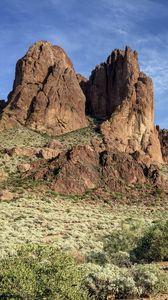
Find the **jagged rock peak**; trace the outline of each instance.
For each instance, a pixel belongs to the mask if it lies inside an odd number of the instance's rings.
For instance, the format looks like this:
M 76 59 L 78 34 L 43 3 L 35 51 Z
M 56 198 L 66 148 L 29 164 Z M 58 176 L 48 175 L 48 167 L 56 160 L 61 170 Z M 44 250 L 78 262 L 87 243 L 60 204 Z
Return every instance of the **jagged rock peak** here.
M 138 55 L 137 51 L 134 50 L 134 52 L 128 45 L 127 47 L 126 45 L 125 50 L 118 49 L 114 49 L 107 59 L 107 63 L 110 64 L 111 62 L 111 58 L 114 57 L 114 59 L 118 59 L 119 56 L 122 56 L 123 58 L 125 57 L 129 58 L 129 55 L 134 56 L 137 61 L 138 61 Z
M 87 126 L 87 120 L 85 116 L 85 97 L 80 87 L 71 61 L 62 48 L 58 46 L 54 46 L 50 43 L 45 41 L 39 41 L 34 44 L 28 51 L 25 56 L 18 61 L 16 65 L 16 71 L 13 89 L 8 98 L 8 105 L 4 111 L 0 124 L 0 128 L 7 127 L 13 127 L 21 124 L 38 131 L 55 135 L 68 132 Z
M 101 126 L 101 131 L 103 134 L 108 145 L 120 151 L 125 152 L 132 153 L 136 151 L 142 151 L 142 154 L 147 155 L 155 161 L 162 162 L 162 157 L 158 135 L 154 126 L 154 108 L 153 85 L 152 80 L 139 70 L 138 55 L 136 51 L 132 51 L 130 47 L 126 47 L 125 50 L 114 50 L 108 58 L 106 62 L 96 67 L 93 71 L 88 82 L 87 97 L 87 104 L 89 113 L 94 117 L 107 121 L 103 122 Z
M 130 85 L 134 85 L 136 83 L 140 73 L 138 62 L 138 55 L 136 51 L 132 51 L 130 47 L 126 47 L 125 50 L 121 50 L 117 49 L 113 50 L 110 56 L 108 57 L 106 62 L 99 65 L 92 71 L 89 82 L 89 91 L 87 96 L 88 100 L 88 112 L 95 117 L 103 119 L 107 118 L 110 116 L 117 106 L 121 104 L 123 100 L 128 96 L 128 93 L 131 93 Z
M 27 84 L 33 83 L 38 84 L 43 83 L 43 82 L 48 71 L 51 71 L 52 66 L 54 68 L 55 64 L 60 60 L 65 67 L 74 69 L 71 61 L 68 57 L 65 52 L 62 48 L 58 46 L 54 46 L 50 43 L 46 41 L 38 41 L 30 47 L 28 51 L 24 57 L 20 59 L 19 60 L 16 65 L 16 74 L 14 82 L 14 89 L 19 85 L 23 83 L 29 83 Z

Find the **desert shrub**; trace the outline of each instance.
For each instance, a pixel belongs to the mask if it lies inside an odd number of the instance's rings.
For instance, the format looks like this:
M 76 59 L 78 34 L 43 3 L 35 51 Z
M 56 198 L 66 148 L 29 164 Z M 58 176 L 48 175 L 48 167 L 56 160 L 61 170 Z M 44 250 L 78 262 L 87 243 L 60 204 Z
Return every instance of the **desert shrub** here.
M 120 251 L 118 252 L 117 252 L 113 254 L 111 254 L 109 262 L 112 264 L 113 264 L 119 267 L 129 267 L 131 266 L 131 262 L 129 253 Z
M 76 265 L 73 259 L 67 255 L 52 247 L 48 246 L 31 245 L 31 246 L 22 247 L 18 252 L 16 256 L 6 258 L 0 261 L 0 299 L 24 299 L 28 300 L 40 299 L 55 300 L 53 299 L 62 300 L 84 300 L 89 299 L 86 292 L 82 287 L 82 274 Z
M 167 292 L 168 288 L 168 275 L 157 266 L 151 265 L 143 265 L 135 266 L 131 268 L 120 268 L 111 264 L 106 265 L 101 267 L 97 265 L 93 264 L 84 264 L 83 269 L 85 273 L 85 278 L 84 283 L 90 294 L 94 296 L 97 300 L 106 300 L 107 298 L 118 299 L 122 299 L 138 297 L 143 296 L 148 296 L 154 293 L 162 293 Z
M 103 265 L 107 263 L 108 261 L 108 257 L 105 252 L 96 252 L 92 251 L 87 257 L 87 261 L 94 264 Z
M 134 251 L 133 251 L 137 260 L 143 260 L 148 262 L 157 261 L 168 260 L 168 220 L 166 221 L 158 222 L 150 227 L 139 241 L 138 240 L 137 246 Z
M 160 293 L 167 292 L 168 290 L 168 275 L 162 270 L 157 266 L 153 265 L 138 265 L 140 266 L 136 266 L 133 272 L 133 277 L 135 282 L 138 289 L 139 295 L 144 296 L 148 296 L 151 294 L 156 293 Z
M 96 297 L 96 299 L 103 300 L 107 299 L 107 297 L 112 297 L 120 299 L 125 298 L 127 298 L 138 295 L 138 289 L 137 289 L 133 278 L 130 274 L 128 270 L 125 268 L 120 268 L 116 266 L 112 265 L 106 265 L 105 267 L 101 267 L 100 269 L 95 272 L 95 268 L 89 270 L 88 274 L 85 280 L 85 285 L 87 288 L 90 294 Z
M 138 235 L 136 231 L 136 230 L 133 229 L 133 230 L 128 227 L 123 227 L 125 228 L 117 229 L 110 233 L 110 235 L 106 236 L 104 240 L 104 251 L 108 253 L 109 256 L 113 256 L 113 254 L 119 252 L 119 251 L 124 252 L 128 252 L 132 250 L 135 246 L 138 240 Z
M 108 252 L 91 252 L 91 254 L 87 257 L 87 261 L 93 263 L 101 265 L 104 265 L 108 263 L 111 264 L 115 265 L 119 267 L 129 267 L 131 264 L 130 256 L 129 253 L 120 251 L 118 252 L 109 254 L 111 255 L 109 256 Z

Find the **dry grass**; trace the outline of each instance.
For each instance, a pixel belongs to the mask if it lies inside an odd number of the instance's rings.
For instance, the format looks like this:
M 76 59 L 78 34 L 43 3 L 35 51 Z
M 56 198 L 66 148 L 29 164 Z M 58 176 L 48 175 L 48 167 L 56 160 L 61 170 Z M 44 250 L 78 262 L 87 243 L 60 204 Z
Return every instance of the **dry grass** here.
M 168 212 L 159 207 L 151 208 L 130 206 L 120 206 L 116 205 L 112 207 L 101 203 L 89 203 L 81 200 L 64 198 L 60 196 L 48 195 L 41 197 L 32 197 L 25 191 L 24 197 L 19 197 L 13 201 L 8 203 L 4 202 L 0 202 L 0 252 L 2 256 L 13 251 L 14 247 L 19 243 L 29 243 L 33 242 L 56 243 L 62 249 L 73 252 L 77 252 L 82 255 L 88 254 L 93 251 L 102 251 L 103 247 L 103 237 L 115 229 L 121 228 L 124 226 L 135 226 L 136 230 L 140 230 L 151 223 L 154 220 L 168 218 Z

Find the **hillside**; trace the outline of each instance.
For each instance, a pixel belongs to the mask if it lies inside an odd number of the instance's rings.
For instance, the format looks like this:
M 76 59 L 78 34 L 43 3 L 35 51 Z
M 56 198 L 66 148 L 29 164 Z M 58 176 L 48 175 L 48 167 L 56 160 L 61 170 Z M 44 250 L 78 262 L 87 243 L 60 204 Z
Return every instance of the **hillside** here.
M 114 50 L 105 62 L 96 67 L 88 80 L 80 75 L 76 75 L 71 61 L 62 49 L 47 42 L 36 42 L 16 65 L 16 76 L 12 92 L 9 94 L 8 101 L 2 108 L 0 123 L 0 266 L 0 299 L 34 299 L 81 300 L 92 299 L 103 300 L 153 297 L 168 298 L 168 182 L 167 145 L 168 135 L 167 131 L 154 126 L 154 101 L 152 80 L 139 70 L 138 55 L 128 47 L 124 50 Z M 68 273 L 71 268 L 60 264 L 69 260 L 60 255 L 68 255 L 73 261 L 73 275 Z M 59 258 L 56 266 L 50 254 L 50 246 Z M 44 250 L 33 250 L 29 247 L 39 247 Z M 60 272 L 62 277 L 60 281 L 55 275 Z M 80 279 L 78 283 L 72 283 L 76 278 Z M 37 262 L 30 259 L 37 256 Z M 37 288 L 39 280 L 41 285 Z M 79 272 L 78 277 L 75 272 Z

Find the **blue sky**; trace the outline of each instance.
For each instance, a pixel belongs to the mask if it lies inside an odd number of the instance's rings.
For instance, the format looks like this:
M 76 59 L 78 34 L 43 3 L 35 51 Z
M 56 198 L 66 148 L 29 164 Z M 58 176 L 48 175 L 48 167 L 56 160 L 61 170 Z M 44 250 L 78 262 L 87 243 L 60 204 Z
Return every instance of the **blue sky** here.
M 92 69 L 99 63 L 104 61 L 114 48 L 123 48 L 127 45 L 138 51 L 141 70 L 145 72 L 153 78 L 155 90 L 155 123 L 164 128 L 168 128 L 168 0 L 1 0 L 0 5 L 0 98 L 5 100 L 12 87 L 14 77 L 16 61 L 23 56 L 32 43 L 38 40 L 47 40 L 64 48 L 72 60 L 74 64 L 76 71 L 88 77 Z

